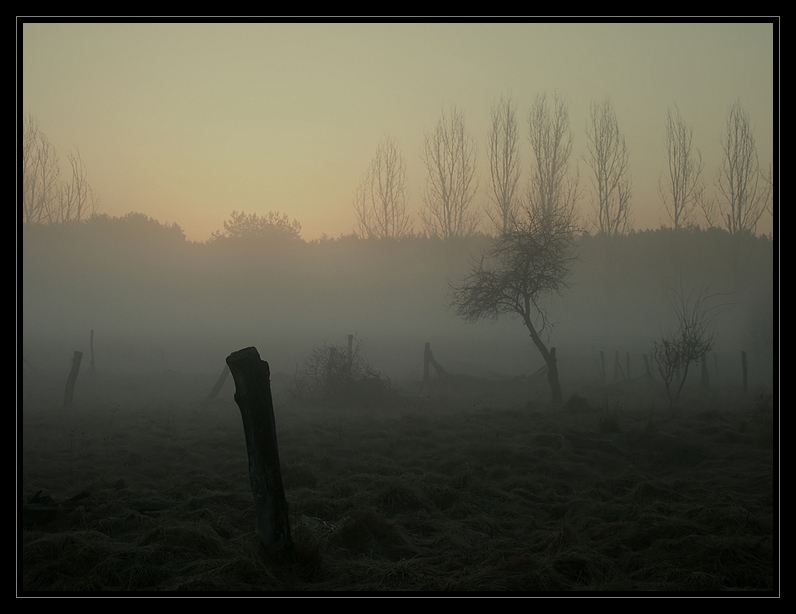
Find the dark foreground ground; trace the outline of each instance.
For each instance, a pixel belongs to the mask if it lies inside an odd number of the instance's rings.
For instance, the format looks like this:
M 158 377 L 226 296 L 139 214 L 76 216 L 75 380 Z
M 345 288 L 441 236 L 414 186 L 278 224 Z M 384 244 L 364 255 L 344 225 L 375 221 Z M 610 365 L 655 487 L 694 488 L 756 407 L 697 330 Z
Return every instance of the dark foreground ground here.
M 19 590 L 24 593 L 43 591 L 451 591 L 592 592 L 651 591 L 733 591 L 778 592 L 777 477 L 774 468 L 774 403 L 765 399 L 702 400 L 685 404 L 679 416 L 671 416 L 662 402 L 638 401 L 576 403 L 554 412 L 528 400 L 522 382 L 461 381 L 367 401 L 309 406 L 286 397 L 282 383 L 274 382 L 279 449 L 297 557 L 293 564 L 271 565 L 259 554 L 242 423 L 229 380 L 216 401 L 199 403 L 212 386 L 214 378 L 167 373 L 156 376 L 81 375 L 73 406 L 62 409 L 63 384 L 27 374 L 20 389 L 20 494 L 27 502 L 63 503 L 60 513 L 46 518 L 19 515 Z

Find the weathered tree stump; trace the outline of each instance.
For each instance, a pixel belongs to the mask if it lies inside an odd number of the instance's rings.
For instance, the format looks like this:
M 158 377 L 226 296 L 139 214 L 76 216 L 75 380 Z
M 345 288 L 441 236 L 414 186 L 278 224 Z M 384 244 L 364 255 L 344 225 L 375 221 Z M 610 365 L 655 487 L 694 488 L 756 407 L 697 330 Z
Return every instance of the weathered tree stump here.
M 241 412 L 247 448 L 250 480 L 254 499 L 259 541 L 268 556 L 277 560 L 286 560 L 293 556 L 293 547 L 290 530 L 288 512 L 281 475 L 272 399 L 270 387 L 270 370 L 267 362 L 262 360 L 256 348 L 250 347 L 233 353 L 225 359 L 233 376 L 236 387 L 234 398 Z
M 74 351 L 71 370 L 66 383 L 64 399 L 64 408 L 72 404 L 75 384 L 79 373 L 83 353 L 79 351 Z

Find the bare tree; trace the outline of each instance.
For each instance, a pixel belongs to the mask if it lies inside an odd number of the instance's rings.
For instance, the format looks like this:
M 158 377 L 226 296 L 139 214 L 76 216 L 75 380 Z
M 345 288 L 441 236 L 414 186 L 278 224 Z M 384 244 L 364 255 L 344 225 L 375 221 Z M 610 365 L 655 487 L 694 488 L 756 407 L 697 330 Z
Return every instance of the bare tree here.
M 704 183 L 702 179 L 703 164 L 699 150 L 694 151 L 692 144 L 693 130 L 687 126 L 680 113 L 679 109 L 675 104 L 674 109 L 668 108 L 666 122 L 665 144 L 667 159 L 667 166 L 659 181 L 659 194 L 669 217 L 676 230 L 684 227 L 689 221 L 697 206 L 702 206 L 704 190 Z
M 477 212 L 472 209 L 472 202 L 477 189 L 476 171 L 477 145 L 466 129 L 464 116 L 454 107 L 448 115 L 443 109 L 434 132 L 426 134 L 421 158 L 429 171 L 423 196 L 425 207 L 420 213 L 427 233 L 444 238 L 467 236 L 474 232 L 480 220 Z
M 370 166 L 363 178 L 355 196 L 354 205 L 361 237 L 396 238 L 408 235 L 411 230 L 412 222 L 406 208 L 406 174 L 404 160 L 393 139 L 385 136 L 379 144 Z
M 500 235 L 486 254 L 459 286 L 453 288 L 453 303 L 456 307 L 458 315 L 471 322 L 486 318 L 497 318 L 504 314 L 515 314 L 520 317 L 533 342 L 546 364 L 553 405 L 558 406 L 562 401 L 555 347 L 549 347 L 550 318 L 541 301 L 549 294 L 562 292 L 567 286 L 566 281 L 575 258 L 571 217 L 556 215 L 550 218 L 526 216 L 514 223 L 508 231 Z
M 53 222 L 58 223 L 64 223 L 72 221 L 80 222 L 96 211 L 98 196 L 87 181 L 87 171 L 79 152 L 76 148 L 72 153 L 67 156 L 70 165 L 71 175 L 69 182 L 61 182 L 58 191 L 58 203 L 53 215 Z
M 40 129 L 34 117 L 30 116 L 24 119 L 23 130 L 22 172 L 23 176 L 23 222 L 28 223 L 49 223 L 53 221 L 60 177 L 60 170 L 56 149 Z
M 593 199 L 599 232 L 609 237 L 614 237 L 625 233 L 629 230 L 631 186 L 628 167 L 628 154 L 624 137 L 620 132 L 611 100 L 607 99 L 600 103 L 592 103 L 590 122 L 586 130 L 589 155 L 588 162 L 593 171 Z
M 773 176 L 773 165 L 769 164 L 768 173 L 764 176 L 766 193 L 765 206 L 770 216 L 774 217 L 773 206 L 774 185 Z
M 510 98 L 501 98 L 492 108 L 492 121 L 488 136 L 488 152 L 490 173 L 489 197 L 492 202 L 492 209 L 487 212 L 498 232 L 507 232 L 517 214 L 518 204 L 517 188 L 520 176 L 519 133 L 516 118 L 516 106 Z
M 86 168 L 77 149 L 67 156 L 70 166 L 71 174 L 68 180 L 62 180 L 57 153 L 54 146 L 39 128 L 35 118 L 29 117 L 24 120 L 23 131 L 22 169 L 23 175 L 23 222 L 34 224 L 80 222 L 96 210 L 98 196 L 88 183 Z
M 697 294 L 685 295 L 681 284 L 679 291 L 671 293 L 669 301 L 678 324 L 677 330 L 661 334 L 660 340 L 655 342 L 653 354 L 658 366 L 659 372 L 665 385 L 669 406 L 672 410 L 678 405 L 681 391 L 687 378 L 689 367 L 701 360 L 713 347 L 716 335 L 713 323 L 723 307 L 711 303 L 713 298 L 706 289 Z M 673 395 L 672 384 L 677 386 Z
M 705 205 L 705 215 L 711 225 L 725 225 L 731 235 L 754 233 L 757 224 L 767 207 L 770 194 L 765 176 L 761 175 L 753 130 L 749 116 L 737 100 L 729 111 L 726 124 L 726 132 L 722 139 L 723 158 L 716 179 L 718 200 Z
M 555 92 L 551 110 L 545 94 L 537 95 L 528 117 L 528 137 L 534 157 L 531 167 L 527 195 L 529 214 L 540 219 L 551 219 L 557 223 L 563 217 L 572 223 L 575 213 L 575 206 L 579 196 L 579 176 L 576 172 L 573 177 L 569 172 L 569 161 L 573 142 L 569 122 L 568 105 L 560 94 Z

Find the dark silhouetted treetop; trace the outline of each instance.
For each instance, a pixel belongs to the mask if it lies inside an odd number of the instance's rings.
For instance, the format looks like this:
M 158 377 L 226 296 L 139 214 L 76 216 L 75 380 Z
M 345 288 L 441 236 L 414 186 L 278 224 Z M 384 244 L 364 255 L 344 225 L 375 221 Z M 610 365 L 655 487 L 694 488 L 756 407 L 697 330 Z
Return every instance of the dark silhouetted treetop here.
M 252 213 L 248 214 L 243 211 L 231 211 L 230 220 L 223 222 L 224 232 L 214 232 L 210 238 L 210 242 L 229 239 L 238 240 L 258 241 L 265 240 L 269 241 L 278 240 L 300 240 L 301 224 L 295 219 L 291 222 L 286 214 L 270 211 L 263 215 Z
M 142 213 L 132 212 L 120 217 L 113 217 L 106 214 L 93 214 L 85 222 L 85 230 L 90 233 L 116 239 L 135 241 L 144 240 L 148 242 L 185 242 L 185 235 L 183 230 L 177 223 L 165 224 Z

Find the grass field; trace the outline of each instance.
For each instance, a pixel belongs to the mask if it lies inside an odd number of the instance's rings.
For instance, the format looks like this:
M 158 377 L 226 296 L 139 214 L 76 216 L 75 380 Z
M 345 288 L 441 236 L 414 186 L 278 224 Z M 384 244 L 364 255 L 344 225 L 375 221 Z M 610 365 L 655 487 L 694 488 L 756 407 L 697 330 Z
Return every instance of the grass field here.
M 300 403 L 284 393 L 285 384 L 277 375 L 273 384 L 280 459 L 296 553 L 293 563 L 271 564 L 259 554 L 243 429 L 230 380 L 216 401 L 200 402 L 216 378 L 176 373 L 124 377 L 98 373 L 81 375 L 72 407 L 62 408 L 63 383 L 27 375 L 20 388 L 20 494 L 26 502 L 61 502 L 61 511 L 46 518 L 19 513 L 18 592 L 234 591 L 311 592 L 397 591 L 428 592 L 515 591 L 528 594 L 579 591 L 613 594 L 628 591 L 705 592 L 754 591 L 761 595 L 778 593 L 778 473 L 775 469 L 777 404 L 757 398 L 687 400 L 677 415 L 670 415 L 663 402 L 625 396 L 621 402 L 585 398 L 554 411 L 532 398 L 522 378 L 503 382 L 462 379 L 420 387 L 410 385 L 370 402 Z

